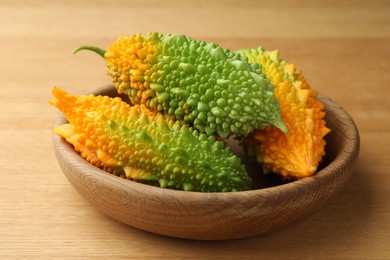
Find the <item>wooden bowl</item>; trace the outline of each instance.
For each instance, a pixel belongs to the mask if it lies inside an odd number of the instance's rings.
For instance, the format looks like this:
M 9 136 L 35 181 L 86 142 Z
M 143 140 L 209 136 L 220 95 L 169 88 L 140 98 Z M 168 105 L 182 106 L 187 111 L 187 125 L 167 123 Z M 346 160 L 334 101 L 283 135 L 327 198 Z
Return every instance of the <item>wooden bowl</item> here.
M 281 228 L 305 216 L 321 207 L 329 198 L 342 188 L 352 173 L 352 167 L 358 155 L 359 149 L 359 134 L 354 122 L 344 109 L 327 97 L 319 96 L 326 108 L 326 115 L 327 126 L 332 130 L 327 136 L 326 156 L 317 173 L 310 177 L 287 183 L 282 183 L 276 176 L 268 175 L 255 179 L 259 184 L 255 190 L 237 192 L 221 193 L 211 193 L 189 192 L 165 189 L 135 182 L 118 177 L 105 172 L 93 166 L 80 157 L 70 144 L 53 133 L 53 139 L 54 149 L 59 163 L 68 180 L 79 193 L 100 210 L 115 219 L 136 228 L 163 235 L 181 238 L 204 240 L 212 240 L 233 239 L 253 236 L 273 231 Z M 93 93 L 112 96 L 117 96 L 114 87 L 110 86 L 98 90 Z M 56 126 L 66 123 L 66 119 L 61 114 L 56 121 Z M 252 171 L 261 168 L 245 162 Z M 232 148 L 239 153 L 238 146 L 233 143 Z

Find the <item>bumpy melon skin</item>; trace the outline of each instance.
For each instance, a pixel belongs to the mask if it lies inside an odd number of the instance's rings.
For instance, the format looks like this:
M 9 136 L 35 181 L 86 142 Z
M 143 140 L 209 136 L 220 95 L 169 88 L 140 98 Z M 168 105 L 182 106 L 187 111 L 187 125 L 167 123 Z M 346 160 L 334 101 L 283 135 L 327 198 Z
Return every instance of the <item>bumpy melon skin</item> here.
M 260 64 L 254 63 L 249 63 L 246 57 L 223 48 L 214 43 L 195 40 L 183 35 L 167 35 L 156 33 L 148 33 L 121 37 L 108 48 L 104 55 L 106 62 L 108 74 L 112 77 L 113 82 L 119 93 L 126 93 L 129 97 L 132 104 L 143 104 L 148 108 L 162 112 L 172 118 L 191 125 L 200 131 L 210 135 L 215 133 L 224 138 L 231 135 L 245 136 L 255 129 L 262 129 L 266 126 L 274 125 L 286 133 L 286 128 L 281 118 L 279 104 L 274 95 L 274 85 L 263 75 Z
M 317 92 L 311 89 L 299 70 L 296 69 L 295 65 L 284 60 L 280 56 L 277 50 L 267 52 L 264 48 L 260 47 L 256 49 L 250 49 L 240 50 L 239 53 L 247 57 L 249 61 L 261 64 L 264 73 L 276 87 L 274 91 L 276 97 L 280 104 L 282 119 L 288 130 L 287 134 L 282 132 L 274 126 L 268 126 L 262 130 L 256 130 L 247 137 L 245 142 L 248 146 L 250 151 L 257 156 L 257 160 L 263 164 L 263 168 L 265 172 L 274 172 L 280 174 L 288 179 L 298 179 L 310 176 L 315 173 L 322 158 L 325 154 L 325 148 L 326 142 L 323 137 L 331 130 L 325 126 L 324 118 L 325 114 L 323 105 L 317 98 Z
M 58 88 L 54 88 L 53 93 L 55 98 L 49 102 L 63 112 L 69 123 L 62 125 L 55 129 L 55 133 L 61 136 L 74 146 L 81 156 L 94 165 L 108 171 L 132 180 L 146 182 L 162 187 L 190 191 L 215 192 L 224 192 L 246 190 L 251 189 L 252 182 L 239 158 L 220 141 L 216 141 L 213 136 L 207 136 L 180 123 L 173 121 L 142 106 L 131 106 L 118 98 L 112 98 L 105 96 L 74 96 Z

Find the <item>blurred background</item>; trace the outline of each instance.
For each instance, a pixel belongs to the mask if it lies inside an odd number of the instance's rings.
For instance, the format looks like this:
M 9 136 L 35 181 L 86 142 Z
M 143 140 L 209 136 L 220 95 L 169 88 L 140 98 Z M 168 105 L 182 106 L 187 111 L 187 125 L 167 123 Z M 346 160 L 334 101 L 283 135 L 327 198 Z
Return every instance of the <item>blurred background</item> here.
M 79 253 L 104 257 L 115 256 L 175 257 L 182 258 L 219 256 L 224 259 L 240 256 L 250 258 L 255 255 L 306 258 L 367 258 L 388 259 L 390 251 L 387 241 L 390 230 L 389 193 L 390 116 L 390 1 L 382 0 L 277 1 L 235 0 L 158 1 L 124 0 L 71 0 L 65 1 L 23 0 L 0 0 L 0 245 L 0 256 L 71 256 Z M 333 201 L 314 215 L 283 231 L 247 240 L 213 243 L 184 241 L 159 237 L 124 226 L 99 213 L 76 193 L 61 173 L 52 150 L 51 135 L 57 111 L 48 105 L 52 87 L 57 86 L 75 94 L 85 94 L 96 88 L 110 84 L 102 57 L 89 52 L 83 52 L 73 55 L 72 51 L 81 45 L 93 45 L 105 48 L 122 34 L 147 33 L 153 31 L 176 34 L 185 34 L 195 39 L 215 42 L 226 48 L 233 50 L 262 46 L 268 49 L 279 49 L 282 57 L 300 69 L 312 88 L 330 97 L 346 109 L 356 122 L 361 134 L 361 154 L 351 181 Z

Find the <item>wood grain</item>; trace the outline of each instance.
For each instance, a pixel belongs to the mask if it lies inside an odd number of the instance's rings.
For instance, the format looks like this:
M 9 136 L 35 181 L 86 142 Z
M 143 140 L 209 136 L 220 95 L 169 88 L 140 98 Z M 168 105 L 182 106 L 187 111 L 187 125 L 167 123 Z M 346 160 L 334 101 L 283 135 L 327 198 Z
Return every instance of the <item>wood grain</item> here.
M 9 259 L 44 258 L 55 259 L 69 258 L 186 259 L 253 259 L 257 258 L 276 259 L 294 258 L 299 259 L 388 259 L 390 255 L 388 239 L 390 231 L 390 211 L 388 200 L 390 193 L 390 118 L 387 113 L 390 109 L 390 2 L 385 0 L 277 1 L 226 0 L 206 1 L 137 1 L 111 0 L 86 1 L 0 0 L 0 123 L 0 258 Z M 70 54 L 78 45 L 89 44 L 105 47 L 122 34 L 150 31 L 184 33 L 198 39 L 212 40 L 227 48 L 236 49 L 261 45 L 269 49 L 278 48 L 284 58 L 296 64 L 312 86 L 341 105 L 352 117 L 358 126 L 361 142 L 360 155 L 351 177 L 339 193 L 313 214 L 278 231 L 250 238 L 230 241 L 197 241 L 177 239 L 151 234 L 118 222 L 102 213 L 75 191 L 63 174 L 57 162 L 52 145 L 52 129 L 58 113 L 46 103 L 51 97 L 51 88 L 56 85 L 76 94 L 82 94 L 110 83 L 102 59 L 88 53 Z

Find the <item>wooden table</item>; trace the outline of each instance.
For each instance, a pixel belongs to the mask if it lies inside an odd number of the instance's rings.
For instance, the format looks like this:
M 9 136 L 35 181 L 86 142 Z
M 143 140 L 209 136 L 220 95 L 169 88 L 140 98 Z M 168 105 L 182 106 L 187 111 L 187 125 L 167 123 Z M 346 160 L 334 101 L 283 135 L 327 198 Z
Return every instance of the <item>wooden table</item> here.
M 122 0 L 72 1 L 14 1 L 0 0 L 0 170 L 0 258 L 64 258 L 73 256 L 78 258 L 181 259 L 287 258 L 304 259 L 390 259 L 390 104 L 390 1 L 325 1 L 318 3 L 311 1 L 215 1 L 126 1 Z M 83 94 L 110 82 L 101 57 L 85 52 L 72 56 L 72 50 L 81 45 L 88 44 L 106 47 L 120 35 L 157 30 L 164 33 L 183 33 L 197 39 L 213 41 L 233 50 L 261 45 L 269 49 L 279 49 L 284 58 L 296 64 L 303 72 L 312 87 L 331 97 L 346 109 L 355 120 L 361 135 L 361 152 L 352 177 L 344 189 L 322 209 L 297 223 L 277 232 L 247 239 L 228 241 L 193 241 L 164 237 L 138 230 L 120 223 L 97 211 L 72 188 L 58 166 L 51 144 L 52 127 L 58 112 L 48 105 L 52 87 L 56 85 L 76 94 Z

